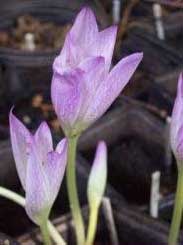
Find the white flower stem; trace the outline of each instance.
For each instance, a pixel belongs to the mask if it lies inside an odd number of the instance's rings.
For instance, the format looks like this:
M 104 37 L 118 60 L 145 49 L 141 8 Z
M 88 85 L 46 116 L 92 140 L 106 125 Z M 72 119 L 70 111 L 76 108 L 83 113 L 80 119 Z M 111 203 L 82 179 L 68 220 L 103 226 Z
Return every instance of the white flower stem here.
M 14 192 L 3 187 L 0 187 L 0 196 L 2 196 L 18 204 L 23 207 L 25 207 L 25 198 L 24 198 L 18 194 Z M 55 242 L 57 244 L 62 245 L 66 245 L 66 243 L 54 226 L 52 224 L 49 220 L 47 223 L 47 224 L 49 232 L 50 235 Z

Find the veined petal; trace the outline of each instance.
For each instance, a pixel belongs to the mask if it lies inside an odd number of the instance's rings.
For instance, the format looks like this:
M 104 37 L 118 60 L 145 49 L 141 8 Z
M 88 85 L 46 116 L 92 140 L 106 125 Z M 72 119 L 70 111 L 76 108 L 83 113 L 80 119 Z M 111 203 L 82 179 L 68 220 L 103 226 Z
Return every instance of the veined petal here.
M 47 124 L 46 122 L 42 122 L 38 129 L 37 130 L 34 136 L 36 147 L 37 152 L 39 155 L 40 159 L 44 164 L 47 160 L 47 153 L 53 151 L 53 145 L 51 133 L 50 129 Z
M 52 81 L 51 92 L 52 101 L 57 115 L 65 132 L 66 133 L 72 128 L 74 124 L 79 112 L 82 105 L 84 93 L 85 86 L 82 81 L 83 81 L 83 74 L 84 72 L 79 69 L 76 69 L 73 71 L 65 74 L 61 76 L 59 74 L 55 73 L 54 73 Z
M 100 142 L 98 145 L 94 161 L 90 174 L 88 183 L 87 192 L 88 196 L 89 204 L 91 207 L 95 208 L 99 206 L 102 200 L 102 196 L 103 197 L 106 185 L 107 177 L 107 148 L 105 142 Z
M 89 95 L 90 93 L 93 97 L 93 93 L 96 92 L 97 88 L 99 87 L 102 80 L 105 79 L 105 61 L 104 57 L 100 56 L 96 57 L 91 57 L 89 58 L 84 60 L 79 66 L 80 69 L 84 71 L 83 78 L 83 82 L 85 85 Z M 87 99 L 87 94 L 86 97 Z
M 98 56 L 103 56 L 105 59 L 106 70 L 109 71 L 111 64 L 114 48 L 116 39 L 117 31 L 117 26 L 112 26 L 100 32 L 99 31 L 98 39 L 95 40 L 95 43 L 93 43 L 91 48 L 93 52 L 93 55 Z
M 183 135 L 179 133 L 182 132 L 181 127 L 182 129 L 183 115 L 183 75 L 181 74 L 180 74 L 178 83 L 176 100 L 175 101 L 172 113 L 171 122 L 170 135 L 170 139 L 173 152 L 174 152 L 175 156 L 177 155 L 177 147 L 180 143 L 181 137 L 179 136 Z
M 32 221 L 39 225 L 43 218 L 47 218 L 49 214 L 52 202 L 50 198 L 52 189 L 51 191 L 49 183 L 47 176 L 44 172 L 43 164 L 40 161 L 39 157 L 36 152 L 35 146 L 31 148 L 31 149 L 28 161 L 27 171 L 26 182 L 26 206 L 25 208 L 28 215 Z
M 48 153 L 47 159 L 47 163 L 44 165 L 44 169 L 46 174 L 49 181 L 51 191 L 51 195 L 50 199 L 54 202 L 58 194 L 63 178 L 64 175 L 67 162 L 67 144 L 66 139 L 63 139 L 60 143 L 59 145 L 60 149 L 58 150 L 62 150 L 61 153 L 56 152 L 52 152 Z
M 97 37 L 98 32 L 98 28 L 95 16 L 91 9 L 87 7 L 84 7 L 77 16 L 72 28 L 71 27 L 70 33 L 74 41 L 80 45 L 77 46 L 84 47 L 88 47 Z
M 93 102 L 93 98 L 95 97 L 95 94 L 102 81 L 104 80 L 106 76 L 105 69 L 105 61 L 103 57 L 92 57 L 87 59 L 79 66 L 84 72 L 83 77 L 83 81 L 82 81 L 85 86 L 85 87 L 82 106 L 78 114 L 77 122 L 83 121 L 83 118 L 85 114 L 87 111 L 88 107 L 90 107 Z
M 131 77 L 135 71 L 141 61 L 143 56 L 142 53 L 136 53 L 134 54 L 129 56 L 121 60 L 112 70 L 108 76 L 106 80 L 101 83 L 100 86 L 96 92 L 94 101 L 93 102 L 88 109 L 87 113 L 85 115 L 84 121 L 89 124 L 93 123 L 93 122 L 106 112 L 106 111 L 113 102 L 121 92 L 122 90 L 129 81 Z
M 65 137 L 64 139 L 63 139 L 57 144 L 56 148 L 56 152 L 60 154 L 62 154 L 66 149 L 64 148 L 67 148 L 67 143 L 68 145 L 67 140 Z
M 81 46 L 76 45 L 69 32 L 66 37 L 65 42 L 60 54 L 55 58 L 53 65 L 53 70 L 59 74 L 62 75 L 70 70 L 75 68 L 81 61 L 84 55 L 84 51 L 82 47 L 81 49 Z
M 21 183 L 24 189 L 26 189 L 26 179 L 27 165 L 30 148 L 32 141 L 32 136 L 31 134 L 23 124 L 13 115 L 12 110 L 9 115 L 10 130 L 11 142 L 14 157 L 17 170 Z
M 183 160 L 183 124 L 180 129 L 178 131 L 176 140 L 175 144 L 174 148 L 175 146 L 175 149 L 173 151 L 177 160 L 177 164 L 179 165 L 180 163 L 182 166 Z

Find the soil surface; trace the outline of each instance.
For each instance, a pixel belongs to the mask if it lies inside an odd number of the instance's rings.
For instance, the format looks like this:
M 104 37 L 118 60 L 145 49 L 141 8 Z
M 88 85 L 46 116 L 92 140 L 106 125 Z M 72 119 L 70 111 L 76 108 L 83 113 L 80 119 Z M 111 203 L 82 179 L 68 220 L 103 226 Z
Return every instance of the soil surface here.
M 15 22 L 14 27 L 9 30 L 5 31 L 0 31 L 0 46 L 29 51 L 44 50 L 44 51 L 57 50 L 63 45 L 66 34 L 70 28 L 70 24 L 62 25 L 64 26 L 59 26 L 51 22 L 42 22 L 38 19 L 32 16 L 28 15 L 24 15 L 19 17 Z
M 165 172 L 164 165 L 163 154 L 161 153 L 162 149 L 158 149 L 156 146 L 150 145 L 146 142 L 144 142 L 140 139 L 131 137 L 124 140 L 120 141 L 118 145 L 112 149 L 109 154 L 109 180 L 114 187 L 119 191 L 130 201 L 137 203 L 143 203 L 149 201 L 150 194 L 151 174 L 155 171 L 160 170 L 162 174 L 161 179 L 161 190 L 164 195 L 170 192 L 174 189 L 175 185 L 174 179 L 169 174 Z

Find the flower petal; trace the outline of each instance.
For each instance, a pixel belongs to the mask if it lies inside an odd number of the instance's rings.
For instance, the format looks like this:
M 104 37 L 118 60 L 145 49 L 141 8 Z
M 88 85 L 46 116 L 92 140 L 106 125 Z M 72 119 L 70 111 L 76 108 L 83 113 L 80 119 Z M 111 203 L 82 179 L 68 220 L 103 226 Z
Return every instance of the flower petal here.
M 96 153 L 93 165 L 90 173 L 87 190 L 89 205 L 94 208 L 98 208 L 102 200 L 102 196 L 103 197 L 106 185 L 107 177 L 107 148 L 105 142 L 99 142 Z
M 73 39 L 78 45 L 79 46 L 85 48 L 89 45 L 97 38 L 98 30 L 96 19 L 94 14 L 90 8 L 86 7 L 84 8 L 83 8 L 77 16 L 72 28 L 71 27 L 70 33 Z
M 48 153 L 47 162 L 48 163 L 44 165 L 44 169 L 47 176 L 47 178 L 49 181 L 51 191 L 51 195 L 50 199 L 54 202 L 59 191 L 63 178 L 64 175 L 67 162 L 67 143 L 66 139 L 63 139 L 59 144 L 60 151 L 61 149 L 61 153 L 56 152 L 52 152 Z M 58 146 L 57 149 L 58 151 Z
M 11 142 L 14 157 L 17 170 L 21 183 L 24 189 L 26 189 L 26 177 L 27 167 L 28 157 L 32 140 L 32 136 L 31 134 L 23 124 L 13 115 L 12 110 L 9 115 L 10 130 Z
M 74 68 L 81 62 L 82 58 L 84 55 L 83 49 L 81 49 L 81 47 L 75 44 L 69 32 L 66 37 L 65 42 L 60 54 L 56 57 L 53 64 L 53 68 L 54 72 L 56 72 L 61 75 L 64 75 L 62 74 L 69 71 L 69 70 Z
M 27 171 L 26 184 L 26 206 L 25 208 L 28 215 L 32 221 L 39 225 L 43 218 L 47 218 L 51 207 L 52 201 L 50 198 L 52 189 L 51 191 L 50 187 L 49 182 L 43 168 L 42 162 L 40 161 L 39 157 L 36 152 L 35 145 L 31 148 L 30 155 L 28 161 Z
M 100 32 L 99 31 L 98 39 L 96 39 L 95 43 L 93 43 L 91 48 L 94 56 L 103 56 L 105 59 L 106 70 L 109 71 L 111 64 L 114 48 L 116 39 L 117 31 L 117 26 L 112 26 Z
M 57 144 L 56 148 L 56 152 L 60 154 L 62 154 L 65 150 L 67 143 L 67 139 L 65 138 L 63 139 Z
M 84 60 L 79 66 L 80 69 L 84 71 L 82 79 L 83 79 L 83 84 L 85 85 L 87 94 L 85 96 L 85 103 L 89 95 L 93 97 L 93 93 L 94 94 L 101 83 L 102 79 L 105 79 L 106 76 L 105 71 L 105 62 L 104 57 L 98 56 L 100 57 L 91 57 L 87 59 Z
M 183 119 L 183 74 L 180 74 L 178 83 L 176 100 L 175 101 L 172 113 L 171 122 L 170 134 L 170 138 L 172 149 L 176 157 L 177 151 L 177 147 L 180 143 L 181 138 L 180 135 L 183 135 L 179 133 L 183 130 L 180 130 L 182 125 Z
M 106 76 L 105 71 L 105 61 L 103 57 L 94 57 L 86 59 L 81 65 L 80 63 L 80 68 L 84 71 L 82 84 L 85 86 L 85 89 L 83 89 L 84 93 L 83 95 L 83 99 L 82 106 L 78 114 L 77 122 L 79 123 L 83 121 L 83 118 L 85 114 L 87 111 L 88 107 L 90 107 L 93 102 L 93 99 L 97 90 L 100 85 L 102 80 L 105 79 Z
M 82 105 L 84 93 L 84 85 L 82 84 L 83 78 L 83 74 L 84 72 L 77 68 L 73 71 L 69 73 L 67 73 L 63 75 L 62 76 L 56 73 L 54 73 L 52 81 L 51 90 L 51 95 L 54 108 L 64 130 L 66 134 L 68 132 L 67 131 L 71 130 L 74 124 L 80 110 L 81 105 Z
M 38 129 L 37 130 L 34 136 L 36 147 L 37 152 L 39 155 L 40 159 L 44 164 L 47 160 L 47 153 L 53 151 L 53 145 L 51 133 L 50 129 L 47 124 L 46 122 L 42 122 Z
M 134 54 L 129 56 L 121 60 L 112 70 L 105 81 L 103 82 L 102 82 L 95 95 L 95 99 L 94 99 L 85 116 L 84 120 L 86 123 L 90 122 L 90 124 L 92 123 L 102 115 L 103 115 L 117 97 L 121 92 L 122 90 L 129 81 L 129 80 L 135 71 L 137 67 L 141 61 L 143 56 L 142 53 L 136 53 Z
M 178 129 L 177 138 L 175 143 L 175 147 L 176 147 L 173 151 L 175 155 L 177 162 L 178 166 L 179 165 L 181 164 L 182 166 L 183 160 L 183 124 L 179 130 Z
M 55 110 L 63 128 L 66 133 L 72 129 L 75 133 L 75 131 L 82 131 L 83 128 L 82 119 L 88 108 L 92 102 L 95 93 L 101 82 L 105 77 L 105 65 L 103 57 L 92 57 L 84 60 L 77 69 L 73 70 L 68 73 L 65 73 L 62 77 L 56 74 L 53 78 L 52 85 L 52 99 L 54 106 Z

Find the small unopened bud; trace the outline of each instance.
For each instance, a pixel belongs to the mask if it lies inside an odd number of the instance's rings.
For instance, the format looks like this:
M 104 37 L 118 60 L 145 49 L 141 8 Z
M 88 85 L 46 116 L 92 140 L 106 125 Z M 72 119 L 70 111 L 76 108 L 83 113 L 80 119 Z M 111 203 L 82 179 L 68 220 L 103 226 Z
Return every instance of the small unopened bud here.
M 95 208 L 93 209 L 99 208 L 100 204 L 101 204 L 102 200 L 105 190 L 107 178 L 107 147 L 105 143 L 106 142 L 99 142 L 96 153 L 93 165 L 92 166 L 91 171 L 89 177 L 87 190 L 88 198 L 89 205 L 91 209 Z

